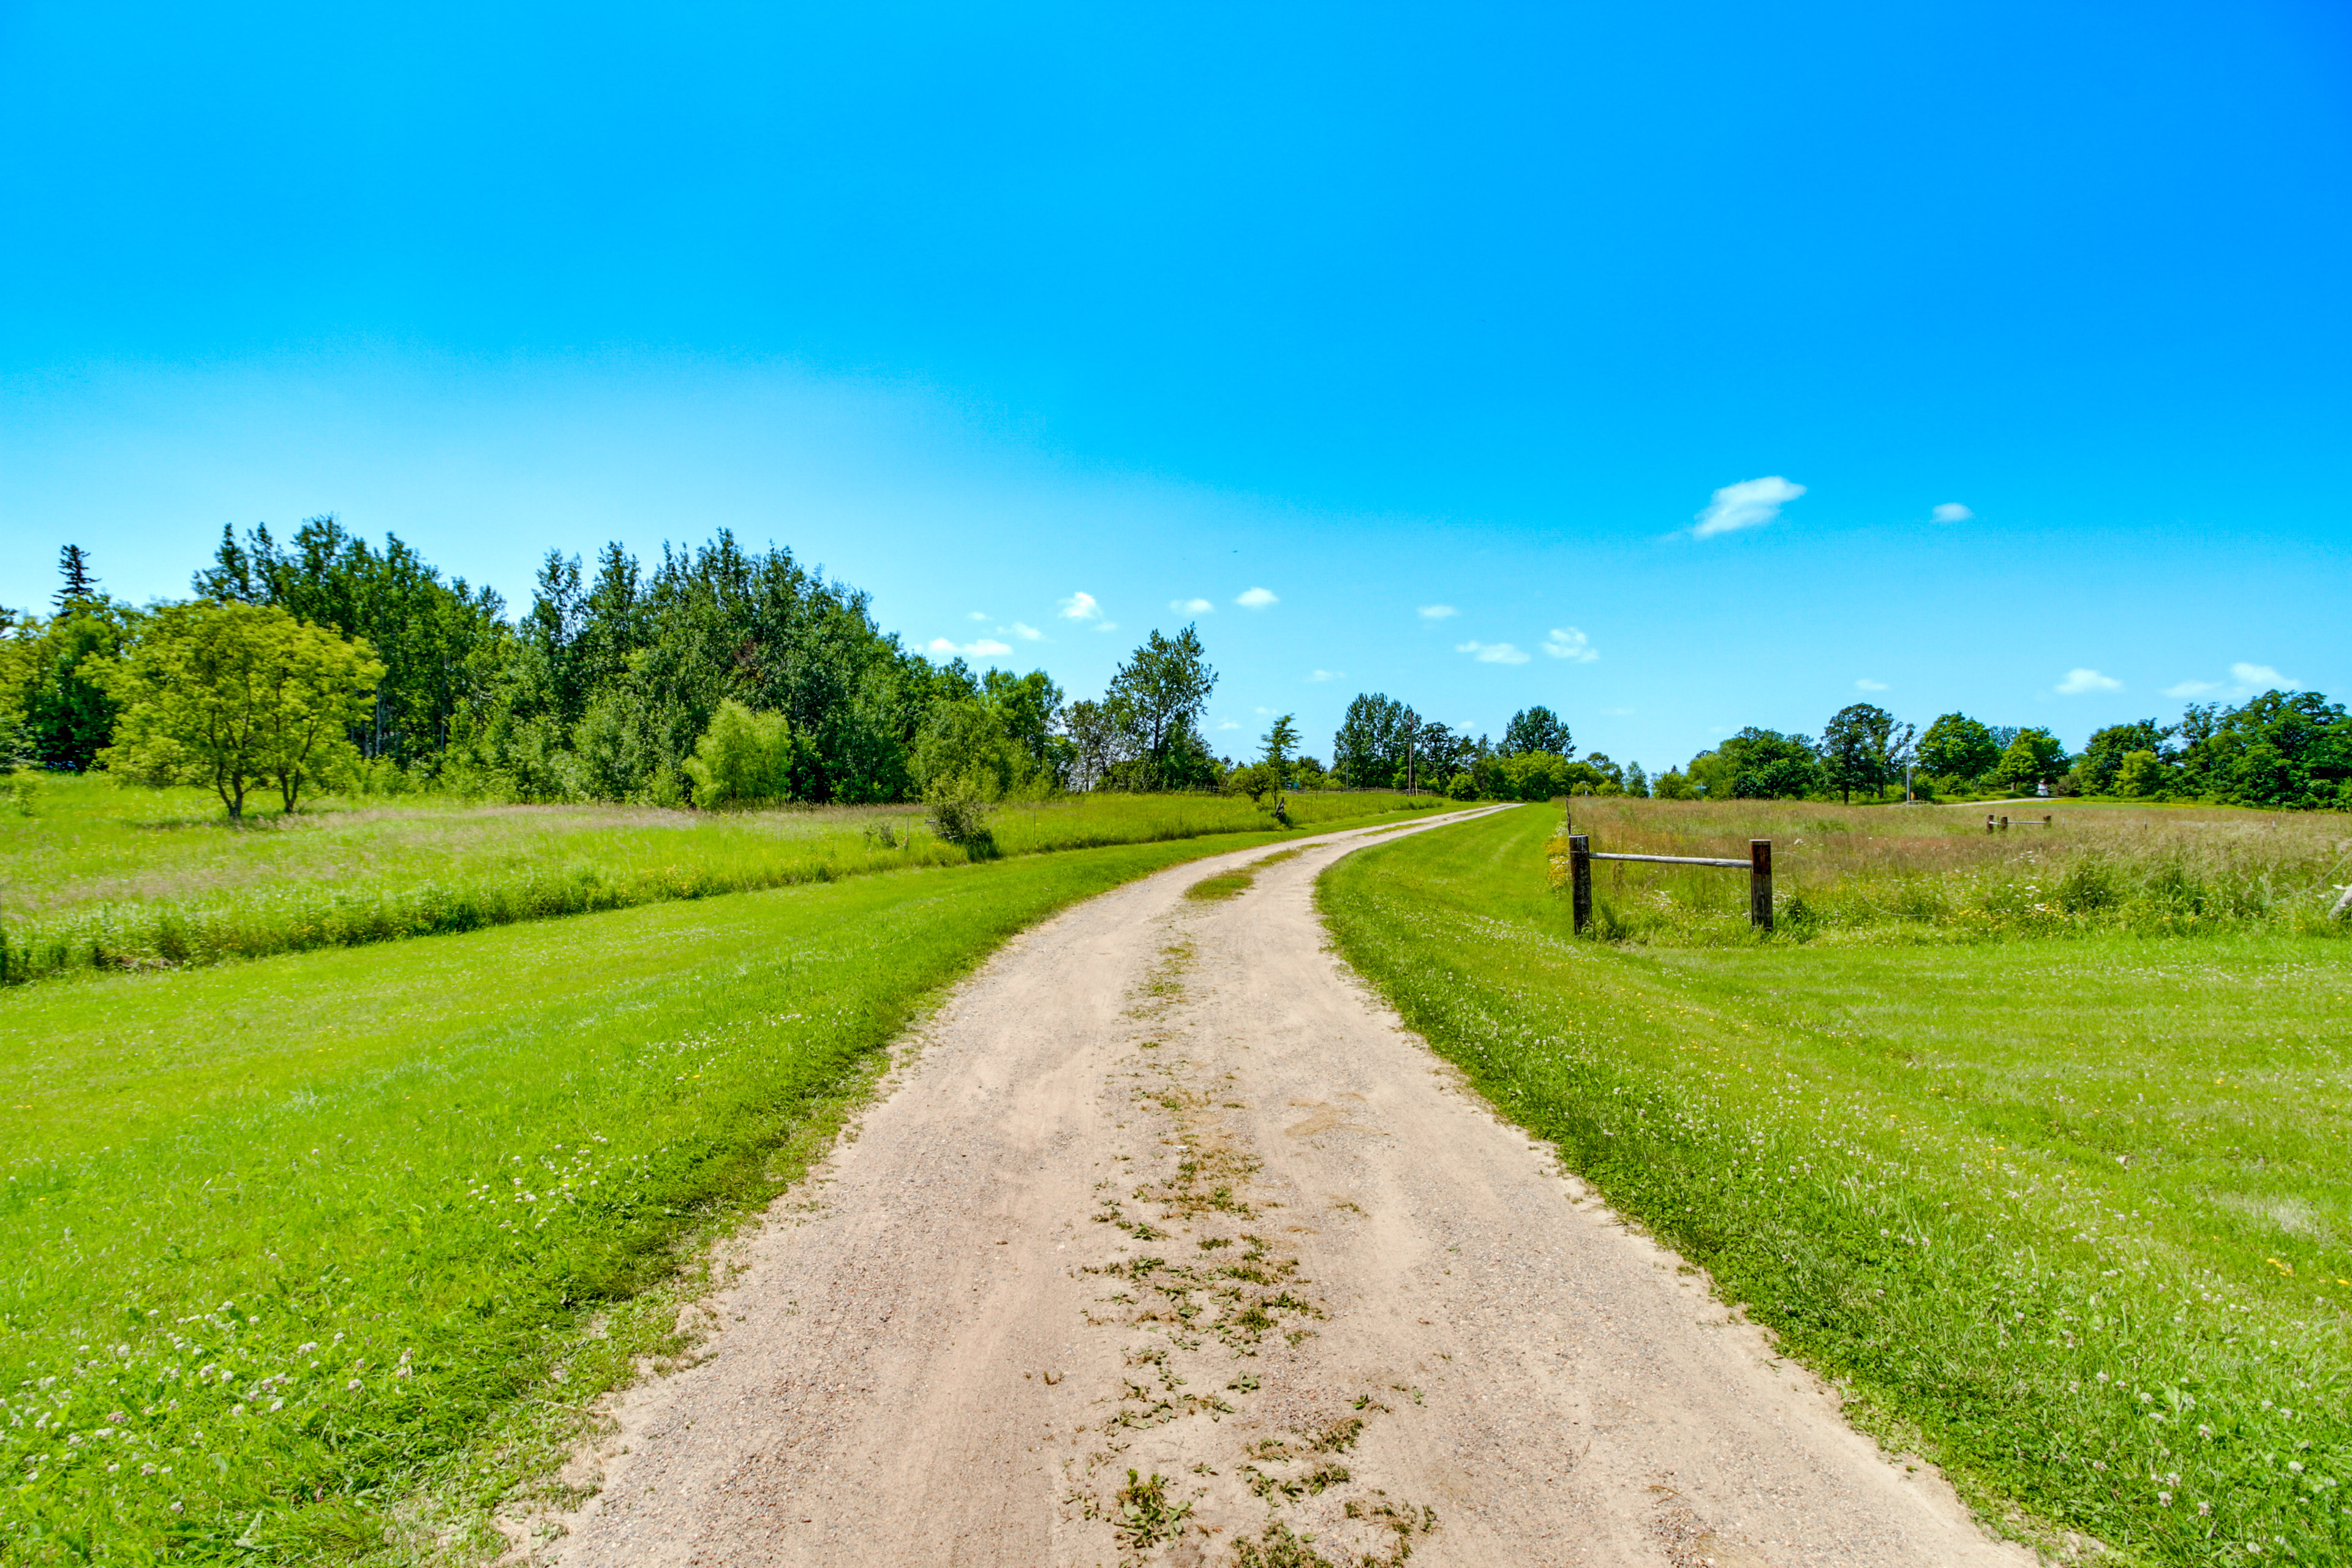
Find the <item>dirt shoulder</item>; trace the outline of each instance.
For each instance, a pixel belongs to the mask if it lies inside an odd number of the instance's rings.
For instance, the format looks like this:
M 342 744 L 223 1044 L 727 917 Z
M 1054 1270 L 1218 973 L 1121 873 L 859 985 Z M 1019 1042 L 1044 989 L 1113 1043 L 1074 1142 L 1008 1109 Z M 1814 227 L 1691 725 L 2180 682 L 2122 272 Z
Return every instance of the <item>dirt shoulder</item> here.
M 1328 952 L 1311 900 L 1316 874 L 1369 836 L 1354 831 L 1305 842 L 1227 900 L 1187 900 L 1186 887 L 1265 858 L 1261 850 L 1192 863 L 1094 900 L 1013 942 L 937 1016 L 854 1138 L 748 1242 L 699 1363 L 631 1394 L 577 1475 L 598 1491 L 545 1554 L 570 1564 L 1193 1563 L 1997 1564 L 2033 1560 L 1985 1536 L 1933 1473 L 1892 1462 L 1842 1421 L 1832 1400 L 1662 1249 L 1628 1232 L 1540 1147 L 1500 1122 Z

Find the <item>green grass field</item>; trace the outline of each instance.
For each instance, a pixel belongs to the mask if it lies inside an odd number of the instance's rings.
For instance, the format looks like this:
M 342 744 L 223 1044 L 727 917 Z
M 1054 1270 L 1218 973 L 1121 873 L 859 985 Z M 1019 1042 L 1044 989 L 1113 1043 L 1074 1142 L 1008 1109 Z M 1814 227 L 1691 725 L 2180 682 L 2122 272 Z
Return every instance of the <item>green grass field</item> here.
M 364 948 L 319 951 L 202 970 L 110 975 L 18 989 L 0 998 L 0 1558 L 14 1563 L 479 1559 L 490 1507 L 520 1482 L 544 1476 L 589 1402 L 667 1343 L 700 1241 L 773 1197 L 822 1147 L 912 1013 L 1008 935 L 1064 905 L 1165 866 L 1286 836 L 1264 833 L 1189 838 L 891 873 Z
M 637 807 L 487 805 L 412 795 L 378 803 L 327 800 L 291 817 L 271 814 L 233 828 L 207 791 L 119 786 L 105 778 L 18 774 L 31 783 L 25 810 L 0 801 L 0 982 L 17 982 L 79 970 L 171 967 L 453 931 L 677 900 L 968 861 L 971 854 L 929 833 L 919 806 L 829 807 L 701 814 Z M 1263 830 L 1268 819 L 1240 796 L 1089 795 L 999 807 L 992 821 L 994 852 L 1006 856 Z M 1439 806 L 1432 797 L 1335 793 L 1289 797 L 1290 815 L 1300 826 Z
M 1557 808 L 1531 807 L 1361 850 L 1324 875 L 1320 896 L 1344 953 L 1510 1118 L 1547 1139 L 1616 1206 L 1713 1273 L 1719 1289 L 1847 1394 L 1864 1426 L 1940 1461 L 1978 1507 L 2046 1544 L 2079 1531 L 2134 1563 L 2352 1562 L 2352 945 L 2263 920 L 2191 924 L 2165 936 L 2072 927 L 2071 937 L 1864 945 L 1818 942 L 1633 943 L 1572 938 L 1564 900 L 1546 889 L 1544 847 Z M 1734 841 L 1780 824 L 1767 806 L 1742 822 L 1726 805 L 1706 826 Z M 1668 816 L 1644 829 L 1667 839 L 1691 826 Z M 1815 891 L 1834 894 L 1837 878 L 1815 867 Z
M 1749 837 L 1772 839 L 1780 939 L 1847 945 L 1915 945 L 2127 931 L 2153 935 L 2258 927 L 2337 937 L 2352 934 L 2328 910 L 2352 875 L 2352 826 L 2341 814 L 2043 801 L 2006 831 L 1986 832 L 1982 810 L 1751 801 L 1685 803 L 1583 797 L 1571 802 L 1574 826 L 1596 851 L 1745 858 Z M 1748 942 L 1746 880 L 1724 872 L 1638 862 L 1593 862 L 1596 928 L 1608 940 L 1683 946 Z

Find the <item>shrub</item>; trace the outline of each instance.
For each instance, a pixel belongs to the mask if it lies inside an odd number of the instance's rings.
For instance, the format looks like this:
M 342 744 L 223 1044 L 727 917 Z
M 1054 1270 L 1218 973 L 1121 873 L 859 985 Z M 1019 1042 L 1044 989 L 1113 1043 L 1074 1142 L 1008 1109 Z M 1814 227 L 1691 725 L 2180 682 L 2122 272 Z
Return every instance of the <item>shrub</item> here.
M 696 804 L 708 807 L 739 806 L 789 799 L 794 755 L 794 739 L 789 721 L 781 713 L 756 713 L 733 699 L 724 700 L 683 767 L 692 780 Z

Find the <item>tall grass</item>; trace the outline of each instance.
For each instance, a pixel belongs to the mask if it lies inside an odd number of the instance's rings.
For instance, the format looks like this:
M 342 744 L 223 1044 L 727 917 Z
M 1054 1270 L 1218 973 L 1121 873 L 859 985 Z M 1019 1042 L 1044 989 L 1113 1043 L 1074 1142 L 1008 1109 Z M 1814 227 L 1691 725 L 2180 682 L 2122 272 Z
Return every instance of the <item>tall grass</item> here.
M 1532 807 L 1359 851 L 1321 879 L 1322 905 L 1343 953 L 1507 1117 L 1546 1139 L 1618 1209 L 1712 1272 L 1718 1291 L 1777 1333 L 1781 1347 L 1837 1384 L 1864 1427 L 1939 1461 L 1985 1515 L 2053 1548 L 2078 1531 L 2074 1559 L 2172 1564 L 2352 1562 L 2352 948 L 2252 921 L 2192 942 L 2152 942 L 2122 930 L 1947 946 L 1787 944 L 1666 947 L 1574 941 L 1539 872 L 1552 814 Z M 1773 826 L 1815 833 L 1819 819 L 1801 808 Z
M 822 1150 L 889 1040 L 930 996 L 1011 933 L 1070 902 L 1169 865 L 1276 836 L 1091 849 L 654 907 L 360 952 L 325 951 L 203 972 L 111 975 L 0 997 L 0 1559 L 12 1564 L 486 1560 L 502 1548 L 487 1518 L 509 1489 L 546 1468 L 602 1390 L 629 1378 L 637 1357 L 676 1348 L 677 1277 L 698 1240 L 768 1201 Z
M 1777 927 L 1782 939 L 1861 944 L 1962 942 L 2121 931 L 2152 934 L 2267 927 L 2315 933 L 2352 930 L 2328 919 L 2329 907 L 2352 874 L 2352 818 L 2328 814 L 2052 805 L 2046 828 L 2037 812 L 2003 831 L 1986 832 L 1983 813 L 1947 808 L 1874 808 L 1752 801 L 1701 803 L 1577 798 L 1572 824 L 1601 852 L 1744 857 L 1750 837 L 1773 839 Z M 1631 862 L 1594 861 L 1595 932 L 1606 939 L 1667 946 L 1748 942 L 1746 877 L 1737 872 Z
M 973 851 L 928 832 L 919 807 L 860 807 L 702 814 L 632 807 L 488 806 L 429 803 L 326 809 L 238 830 L 194 792 L 126 791 L 99 780 L 49 779 L 38 784 L 31 813 L 1 819 L 0 984 L 79 971 L 163 969 L 421 936 L 971 860 Z M 986 853 L 1008 856 L 1265 830 L 1271 823 L 1244 798 L 1197 795 L 1084 795 L 998 808 Z M 1299 830 L 1437 804 L 1388 794 L 1332 794 L 1291 797 L 1291 815 Z

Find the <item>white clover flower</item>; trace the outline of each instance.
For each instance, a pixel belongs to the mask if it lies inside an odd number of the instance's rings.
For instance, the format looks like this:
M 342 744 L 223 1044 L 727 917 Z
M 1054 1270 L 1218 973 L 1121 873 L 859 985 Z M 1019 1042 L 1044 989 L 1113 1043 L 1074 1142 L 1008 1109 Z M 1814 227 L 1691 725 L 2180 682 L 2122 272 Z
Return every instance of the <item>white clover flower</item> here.
M 2301 1462 L 2296 1460 L 2289 1460 L 2286 1467 L 2290 1473 L 2299 1475 L 2304 1473 L 2305 1468 Z
M 353 1377 L 346 1384 L 347 1390 L 359 1390 L 362 1386 L 362 1380 Z
M 2168 1508 L 2171 1505 L 2173 1499 L 2173 1493 L 2168 1490 L 2159 1490 L 2158 1495 L 2160 1505 Z

